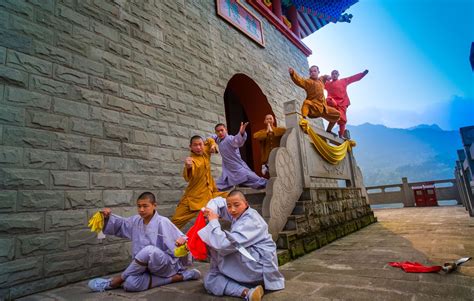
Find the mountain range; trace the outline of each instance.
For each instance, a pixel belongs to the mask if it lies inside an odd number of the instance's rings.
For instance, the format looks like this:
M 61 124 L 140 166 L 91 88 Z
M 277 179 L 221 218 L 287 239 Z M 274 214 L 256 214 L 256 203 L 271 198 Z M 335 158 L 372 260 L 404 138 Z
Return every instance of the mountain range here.
M 364 184 L 368 186 L 401 183 L 401 177 L 407 177 L 409 182 L 449 179 L 454 177 L 454 168 L 457 157 L 456 151 L 463 147 L 459 131 L 445 131 L 435 124 L 431 125 L 422 124 L 414 127 L 405 129 L 391 128 L 381 125 L 366 123 L 355 126 L 349 124 L 347 128 L 350 132 L 351 139 L 356 141 L 357 145 L 354 149 L 354 154 L 364 176 Z

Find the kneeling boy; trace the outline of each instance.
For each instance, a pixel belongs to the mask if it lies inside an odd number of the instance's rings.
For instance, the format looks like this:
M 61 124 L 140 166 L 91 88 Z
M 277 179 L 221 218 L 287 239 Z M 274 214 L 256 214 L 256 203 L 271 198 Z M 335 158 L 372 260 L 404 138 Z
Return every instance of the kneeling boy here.
M 235 190 L 230 192 L 227 198 L 218 197 L 210 200 L 204 212 L 210 222 L 197 233 L 208 246 L 211 257 L 211 268 L 204 280 L 204 286 L 209 293 L 220 296 L 224 295 L 240 297 L 253 301 L 261 300 L 264 293 L 262 283 L 267 290 L 279 290 L 284 288 L 284 276 L 279 272 L 276 251 L 276 246 L 268 230 L 268 225 L 256 210 L 250 208 L 246 199 L 242 192 Z M 231 221 L 232 225 L 230 231 L 223 230 L 218 220 L 219 217 Z

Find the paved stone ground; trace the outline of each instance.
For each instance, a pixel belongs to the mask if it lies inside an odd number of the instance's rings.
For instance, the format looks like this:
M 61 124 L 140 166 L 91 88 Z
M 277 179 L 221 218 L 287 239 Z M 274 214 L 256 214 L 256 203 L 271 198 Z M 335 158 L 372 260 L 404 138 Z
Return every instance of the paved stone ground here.
M 381 209 L 375 212 L 379 222 L 348 236 L 285 265 L 281 269 L 287 280 L 285 290 L 265 295 L 264 300 L 323 300 L 458 300 L 474 300 L 474 260 L 467 263 L 456 272 L 449 274 L 408 274 L 398 269 L 388 266 L 388 261 L 416 261 L 426 264 L 440 264 L 466 256 L 474 256 L 474 221 L 462 207 L 432 207 L 427 208 Z M 222 298 L 210 296 L 205 293 L 201 281 L 195 281 L 166 286 L 139 293 L 127 293 L 122 290 L 116 290 L 103 293 L 90 293 L 83 282 L 22 298 L 23 301 L 44 300 L 165 300 L 239 300 L 234 298 Z M 200 263 L 196 265 L 201 271 L 207 271 L 207 264 Z

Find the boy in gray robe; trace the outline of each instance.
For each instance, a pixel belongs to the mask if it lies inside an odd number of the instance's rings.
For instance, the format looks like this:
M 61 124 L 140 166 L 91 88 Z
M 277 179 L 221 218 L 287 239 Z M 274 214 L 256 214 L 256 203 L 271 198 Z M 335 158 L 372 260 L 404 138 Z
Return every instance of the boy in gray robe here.
M 208 246 L 211 257 L 211 268 L 204 280 L 204 286 L 209 293 L 220 296 L 224 295 L 240 297 L 254 301 L 261 300 L 264 293 L 262 285 L 268 290 L 279 290 L 284 288 L 284 278 L 278 269 L 278 262 L 276 252 L 276 246 L 268 232 L 268 226 L 258 212 L 250 207 L 242 192 L 235 190 L 230 192 L 227 198 L 218 197 L 210 200 L 203 212 L 210 222 L 197 233 Z M 230 231 L 223 230 L 218 220 L 219 217 L 231 221 L 231 227 Z
M 133 260 L 124 272 L 120 275 L 109 279 L 99 278 L 92 279 L 88 284 L 92 291 L 104 291 L 122 286 L 127 291 L 140 291 L 174 282 L 199 279 L 201 274 L 197 269 L 187 270 L 185 266 L 191 262 L 190 256 L 179 258 L 174 256 L 174 247 L 182 245 L 186 242 L 186 236 L 167 218 L 159 215 L 156 211 L 156 203 L 155 196 L 149 192 L 145 192 L 138 197 L 137 204 L 138 215 L 127 218 L 112 214 L 110 208 L 105 208 L 102 212 L 105 218 L 103 233 L 133 240 L 132 241 L 132 256 Z

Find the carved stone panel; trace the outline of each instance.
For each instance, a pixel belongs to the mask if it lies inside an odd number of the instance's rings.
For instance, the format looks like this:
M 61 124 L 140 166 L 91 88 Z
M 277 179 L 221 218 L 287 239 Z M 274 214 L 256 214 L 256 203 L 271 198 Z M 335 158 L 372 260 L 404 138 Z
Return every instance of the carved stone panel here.
M 305 149 L 307 156 L 308 172 L 310 177 L 318 177 L 327 178 L 344 179 L 351 180 L 350 163 L 347 155 L 342 161 L 335 165 L 329 163 L 323 159 L 314 146 L 310 143 L 310 139 L 306 134 L 303 145 L 307 149 Z
M 267 221 L 269 227 L 269 231 L 272 235 L 273 239 L 276 240 L 279 232 L 283 229 L 289 216 L 292 212 L 302 192 L 302 175 L 300 167 L 301 163 L 300 153 L 297 141 L 296 133 L 296 129 L 290 128 L 282 139 L 281 147 L 272 150 L 269 160 L 270 172 L 271 177 L 267 185 L 267 190 L 263 205 L 262 212 Z

